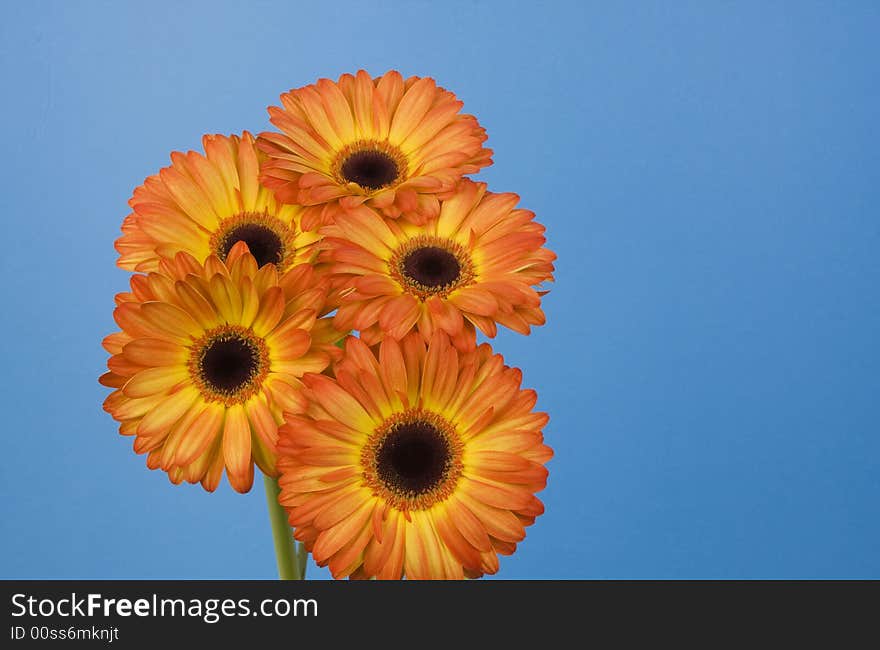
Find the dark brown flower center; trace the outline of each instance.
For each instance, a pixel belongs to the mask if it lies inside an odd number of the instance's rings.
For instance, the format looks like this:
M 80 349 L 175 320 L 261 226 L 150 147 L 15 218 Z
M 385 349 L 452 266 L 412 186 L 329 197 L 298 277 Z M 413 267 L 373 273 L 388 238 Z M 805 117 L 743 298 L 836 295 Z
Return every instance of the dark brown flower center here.
M 233 335 L 216 338 L 203 348 L 199 361 L 200 374 L 206 384 L 214 391 L 221 394 L 233 394 L 245 387 L 259 372 L 261 364 L 261 356 L 260 351 L 253 341 Z
M 448 286 L 454 283 L 459 279 L 461 272 L 461 266 L 455 255 L 449 251 L 435 246 L 426 246 L 412 251 L 406 255 L 401 264 L 403 274 L 411 280 L 422 286 L 430 289 Z
M 220 248 L 224 261 L 234 245 L 240 241 L 245 242 L 258 265 L 262 266 L 269 263 L 279 264 L 282 260 L 284 248 L 283 242 L 277 233 L 267 226 L 257 223 L 243 223 L 228 231 L 223 238 Z
M 343 162 L 340 169 L 341 176 L 347 181 L 355 183 L 370 190 L 376 190 L 391 184 L 398 178 L 400 171 L 397 163 L 393 157 L 384 151 L 367 149 L 353 152 Z
M 422 495 L 438 487 L 446 477 L 453 462 L 453 451 L 446 436 L 432 424 L 424 421 L 402 422 L 392 428 L 381 443 L 376 453 L 376 474 L 389 490 L 397 494 Z

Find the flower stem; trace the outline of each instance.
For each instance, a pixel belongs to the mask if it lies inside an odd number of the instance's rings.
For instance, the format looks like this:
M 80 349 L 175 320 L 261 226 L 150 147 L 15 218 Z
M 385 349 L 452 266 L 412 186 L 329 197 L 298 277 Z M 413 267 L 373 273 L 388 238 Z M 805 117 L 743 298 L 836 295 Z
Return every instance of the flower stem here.
M 305 576 L 305 562 L 307 554 L 303 545 L 297 543 L 294 539 L 284 510 L 277 501 L 280 490 L 276 479 L 268 476 L 264 475 L 264 484 L 269 515 L 272 531 L 279 577 L 282 580 L 302 580 Z

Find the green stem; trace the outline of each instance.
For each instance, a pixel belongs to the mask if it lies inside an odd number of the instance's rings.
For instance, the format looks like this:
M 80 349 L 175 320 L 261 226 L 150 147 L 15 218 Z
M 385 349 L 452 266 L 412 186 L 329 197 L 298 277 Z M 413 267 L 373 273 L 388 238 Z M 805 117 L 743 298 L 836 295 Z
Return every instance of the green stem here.
M 279 577 L 282 580 L 302 580 L 305 576 L 305 560 L 307 554 L 303 546 L 295 541 L 285 512 L 278 502 L 278 497 L 280 490 L 276 479 L 268 476 L 264 475 L 264 484 L 269 515 L 272 531 Z M 302 546 L 298 550 L 297 546 Z

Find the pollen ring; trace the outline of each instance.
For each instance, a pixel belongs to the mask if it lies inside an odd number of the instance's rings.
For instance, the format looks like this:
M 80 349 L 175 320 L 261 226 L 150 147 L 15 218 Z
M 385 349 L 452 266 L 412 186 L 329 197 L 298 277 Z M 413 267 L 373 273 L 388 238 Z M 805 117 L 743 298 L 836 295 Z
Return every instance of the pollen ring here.
M 265 213 L 245 212 L 223 220 L 211 238 L 210 245 L 212 252 L 224 261 L 236 242 L 244 241 L 260 267 L 271 262 L 283 268 L 285 260 L 294 250 L 294 231 L 277 218 Z
M 392 277 L 407 291 L 423 301 L 434 295 L 445 297 L 456 288 L 468 285 L 473 281 L 475 276 L 473 262 L 465 247 L 456 242 L 438 237 L 426 235 L 419 235 L 407 241 L 393 253 L 389 262 L 389 270 Z
M 236 325 L 224 325 L 208 331 L 190 346 L 190 357 L 187 365 L 192 379 L 206 401 L 223 403 L 228 406 L 244 402 L 257 393 L 269 370 L 269 356 L 265 342 L 248 328 Z
M 361 460 L 365 482 L 375 494 L 400 511 L 425 510 L 446 499 L 453 493 L 462 471 L 462 443 L 453 426 L 438 414 L 419 408 L 392 415 L 374 431 L 362 451 Z
M 386 142 L 363 140 L 348 145 L 338 152 L 331 166 L 332 173 L 339 184 L 353 183 L 370 192 L 397 185 L 406 178 L 408 169 L 406 157 L 398 148 Z

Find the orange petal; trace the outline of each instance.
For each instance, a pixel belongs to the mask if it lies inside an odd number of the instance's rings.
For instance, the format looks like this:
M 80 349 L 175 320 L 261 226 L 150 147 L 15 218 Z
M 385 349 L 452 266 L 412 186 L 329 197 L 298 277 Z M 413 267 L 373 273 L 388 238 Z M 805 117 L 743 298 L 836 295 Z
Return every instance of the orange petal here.
M 253 463 L 251 455 L 251 433 L 250 426 L 245 409 L 240 403 L 226 409 L 226 415 L 223 432 L 222 452 L 230 483 L 237 492 L 246 492 L 251 488 Z
M 197 391 L 192 386 L 188 386 L 164 399 L 145 415 L 138 426 L 138 435 L 144 435 L 148 436 L 160 434 L 168 430 L 190 407 L 198 397 Z
M 283 290 L 279 287 L 275 286 L 268 289 L 262 296 L 259 310 L 253 322 L 252 328 L 257 335 L 261 336 L 265 336 L 279 323 L 284 311 L 284 299 Z
M 168 303 L 156 302 L 146 302 L 141 305 L 141 313 L 148 322 L 161 331 L 164 331 L 185 339 L 189 337 L 197 337 L 204 331 L 191 316 L 180 308 Z
M 188 355 L 185 347 L 166 340 L 147 338 L 139 338 L 125 344 L 122 350 L 123 355 L 133 362 L 145 366 L 169 366 L 185 362 Z
M 195 461 L 209 446 L 216 438 L 220 431 L 223 423 L 224 409 L 222 405 L 216 403 L 206 404 L 205 408 L 190 425 L 178 444 L 174 458 L 175 464 L 183 466 Z
M 333 527 L 320 533 L 313 548 L 313 555 L 316 561 L 321 562 L 328 561 L 330 557 L 361 532 L 363 528 L 368 526 L 374 505 L 372 500 L 367 500 L 361 504 L 359 508 L 348 517 Z
M 419 301 L 414 297 L 408 294 L 404 294 L 390 300 L 379 315 L 379 325 L 389 336 L 399 339 L 406 335 L 411 329 L 418 319 L 421 308 Z
M 134 375 L 123 387 L 123 393 L 128 397 L 136 398 L 148 396 L 159 393 L 165 393 L 175 386 L 188 379 L 188 371 L 184 365 L 176 366 L 162 366 L 143 370 Z
M 326 376 L 311 374 L 306 376 L 302 379 L 310 389 L 312 389 L 314 398 L 330 413 L 339 421 L 357 431 L 372 431 L 372 420 L 357 400 Z
M 447 299 L 453 304 L 461 310 L 481 316 L 492 316 L 498 309 L 498 304 L 493 294 L 474 286 L 463 288 L 453 292 Z
M 447 512 L 452 522 L 459 531 L 467 540 L 470 545 L 480 551 L 490 551 L 492 546 L 485 528 L 478 518 L 464 505 L 456 499 L 450 499 L 447 503 Z

